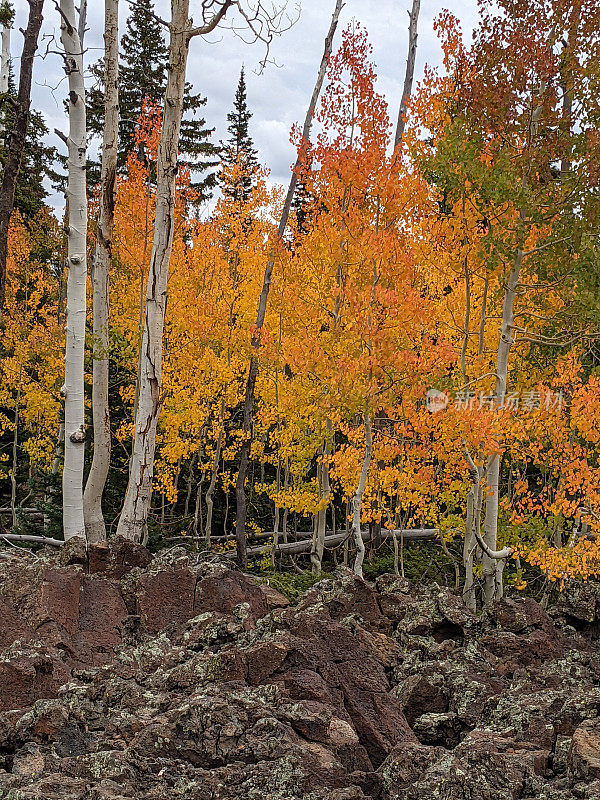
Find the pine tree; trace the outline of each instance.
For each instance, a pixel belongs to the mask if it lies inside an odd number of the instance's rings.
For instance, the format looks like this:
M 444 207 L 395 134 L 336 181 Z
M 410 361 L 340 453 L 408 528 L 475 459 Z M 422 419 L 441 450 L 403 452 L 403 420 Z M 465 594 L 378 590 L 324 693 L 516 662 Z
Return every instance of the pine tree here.
M 161 104 L 166 86 L 166 65 L 168 61 L 168 51 L 162 26 L 154 13 L 153 0 L 139 0 L 132 8 L 131 13 L 126 22 L 126 30 L 121 40 L 121 55 L 119 69 L 119 100 L 120 108 L 118 166 L 121 171 L 125 168 L 127 156 L 134 146 L 133 134 L 145 100 Z M 193 94 L 191 84 L 186 83 L 184 102 L 184 116 L 181 127 L 179 146 L 180 158 L 178 163 L 188 165 L 192 174 L 199 178 L 191 186 L 199 192 L 202 200 L 209 197 L 217 176 L 209 170 L 218 165 L 218 148 L 209 141 L 214 129 L 207 129 L 205 119 L 197 116 L 200 108 L 206 103 L 206 99 L 197 94 Z M 88 129 L 93 134 L 101 137 L 103 128 L 104 95 L 102 83 L 104 71 L 103 62 L 99 61 L 91 69 L 97 84 L 89 93 Z
M 240 168 L 236 173 L 233 180 L 221 176 L 221 186 L 224 194 L 235 202 L 247 202 L 253 187 L 258 166 L 257 155 L 252 138 L 249 133 L 249 122 L 252 116 L 247 107 L 247 98 L 244 68 L 242 67 L 234 101 L 234 110 L 227 115 L 229 138 L 221 148 L 221 159 L 224 166 L 230 168 L 237 164 Z
M 55 148 L 44 143 L 44 138 L 49 132 L 42 114 L 32 109 L 30 113 L 25 142 L 15 192 L 14 208 L 22 213 L 25 219 L 35 216 L 42 206 L 48 194 L 43 183 L 45 178 L 55 181 L 59 178 L 52 167 L 57 158 L 57 152 Z M 17 90 L 11 62 L 8 78 L 8 91 L 0 100 L 0 118 L 7 134 L 3 135 L 0 144 L 0 168 L 5 162 L 11 129 L 14 123 L 14 106 Z

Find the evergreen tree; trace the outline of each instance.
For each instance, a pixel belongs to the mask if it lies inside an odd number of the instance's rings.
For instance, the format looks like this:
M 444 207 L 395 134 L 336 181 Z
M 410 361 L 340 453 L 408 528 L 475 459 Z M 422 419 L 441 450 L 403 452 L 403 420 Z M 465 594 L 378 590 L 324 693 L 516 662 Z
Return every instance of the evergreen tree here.
M 133 134 L 145 100 L 162 104 L 167 78 L 168 48 L 164 36 L 163 27 L 154 13 L 153 0 L 138 0 L 132 8 L 121 43 L 119 83 L 120 120 L 119 125 L 118 164 L 121 170 L 125 167 L 127 156 L 133 147 Z M 180 164 L 186 164 L 198 179 L 191 185 L 201 193 L 201 200 L 209 197 L 217 178 L 211 169 L 218 165 L 218 148 L 209 141 L 214 129 L 208 129 L 203 118 L 197 116 L 207 99 L 193 93 L 191 84 L 187 83 L 185 91 L 184 112 L 180 135 Z M 102 85 L 104 73 L 103 61 L 99 61 L 91 69 L 97 83 L 89 93 L 88 128 L 91 134 L 102 136 L 104 110 L 104 94 Z
M 52 167 L 57 158 L 56 148 L 44 144 L 44 138 L 49 132 L 41 113 L 31 109 L 26 137 L 15 192 L 14 209 L 20 211 L 26 220 L 36 215 L 41 210 L 48 193 L 44 185 L 44 179 L 56 180 L 58 176 Z M 0 140 L 0 165 L 4 165 L 14 117 L 14 101 L 17 91 L 11 63 L 9 74 L 8 92 L 0 98 L 0 118 L 4 127 L 4 132 Z
M 259 165 L 253 141 L 249 133 L 249 122 L 252 116 L 247 107 L 247 98 L 244 68 L 242 67 L 234 101 L 234 110 L 227 115 L 229 138 L 226 143 L 221 145 L 221 159 L 224 166 L 231 167 L 237 163 L 240 167 L 233 180 L 226 178 L 222 173 L 221 186 L 224 194 L 236 202 L 247 202 L 254 184 L 256 173 Z

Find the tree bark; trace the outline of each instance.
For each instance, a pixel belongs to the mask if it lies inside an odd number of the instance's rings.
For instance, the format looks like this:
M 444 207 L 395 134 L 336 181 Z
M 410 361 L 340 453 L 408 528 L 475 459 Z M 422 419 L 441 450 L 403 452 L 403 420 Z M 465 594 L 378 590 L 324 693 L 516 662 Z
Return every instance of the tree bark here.
M 395 135 L 394 146 L 396 148 L 401 144 L 405 127 L 405 118 L 409 100 L 412 90 L 418 38 L 417 27 L 420 8 L 420 0 L 413 0 L 412 7 L 409 17 L 409 46 L 405 76 L 402 96 Z
M 494 453 L 488 460 L 486 470 L 486 480 L 487 486 L 483 541 L 478 541 L 483 550 L 482 571 L 484 580 L 483 597 L 486 606 L 503 595 L 502 575 L 503 567 L 502 559 L 496 551 L 499 501 L 499 486 L 501 459 L 500 453 Z M 503 302 L 499 341 L 497 353 L 495 395 L 499 403 L 503 401 L 506 394 L 508 375 L 508 360 L 513 341 L 514 307 L 521 270 L 524 258 L 524 243 L 526 239 L 526 224 L 527 214 L 525 208 L 521 208 L 516 232 L 517 240 L 512 264 L 505 287 Z M 532 113 L 530 125 L 530 137 L 532 140 L 537 133 L 542 106 L 540 102 Z M 521 185 L 522 190 L 528 188 L 530 165 L 528 163 L 524 170 Z M 539 99 L 545 94 L 546 86 L 543 82 L 539 90 Z
M 2 23 L 2 29 L 0 35 L 0 95 L 7 94 L 9 87 L 10 64 L 11 58 L 11 24 L 8 20 Z M 5 124 L 3 119 L 0 119 L 0 144 L 4 145 L 4 138 Z
M 64 51 L 63 55 L 69 88 L 68 183 L 67 190 L 69 209 L 68 242 L 67 314 L 66 321 L 65 383 L 63 389 L 65 400 L 65 452 L 63 478 L 63 527 L 65 540 L 78 536 L 85 537 L 83 509 L 83 481 L 85 436 L 84 415 L 84 357 L 86 314 L 87 242 L 86 141 L 86 110 L 82 50 L 76 25 L 73 0 L 60 0 L 61 26 L 61 39 Z
M 326 532 L 327 511 L 329 506 L 330 492 L 329 463 L 329 441 L 326 441 L 323 446 L 322 459 L 317 466 L 319 492 L 321 501 L 327 500 L 327 504 L 317 512 L 310 556 L 311 563 L 311 567 L 313 574 L 317 574 L 321 572 Z
M 119 109 L 118 86 L 118 0 L 105 0 L 105 48 L 104 69 L 105 111 L 102 152 L 100 205 L 97 226 L 95 252 L 92 265 L 93 313 L 93 374 L 92 397 L 94 443 L 93 458 L 84 493 L 84 515 L 86 535 L 89 542 L 106 541 L 106 528 L 102 511 L 102 497 L 110 465 L 111 442 L 108 389 L 109 381 L 109 270 L 111 265 L 116 184 Z
M 466 606 L 472 611 L 476 612 L 476 602 L 474 578 L 474 556 L 477 545 L 475 531 L 480 524 L 480 500 L 481 478 L 479 469 L 470 455 L 463 441 L 463 454 L 469 468 L 471 479 L 471 487 L 467 496 L 467 516 L 465 526 L 465 535 L 463 549 L 463 563 L 465 570 L 465 580 L 462 595 Z
M 210 547 L 211 541 L 213 508 L 214 504 L 213 499 L 218 473 L 218 469 L 221 457 L 225 408 L 225 402 L 222 398 L 219 421 L 219 428 L 211 472 L 211 476 L 206 495 L 207 514 L 205 528 L 205 540 L 208 548 Z
M 483 540 L 488 549 L 484 549 L 482 563 L 483 587 L 483 601 L 486 606 L 502 596 L 502 587 L 498 580 L 497 566 L 494 558 L 487 551 L 496 551 L 499 501 L 499 486 L 501 459 L 500 453 L 494 453 L 488 459 L 486 473 L 487 490 Z M 508 359 L 513 340 L 514 304 L 524 253 L 522 247 L 518 246 L 516 250 L 506 286 L 503 302 L 500 336 L 497 354 L 495 394 L 498 403 L 502 402 L 506 394 L 508 371 Z
M 0 93 L 4 94 L 8 92 L 9 86 L 10 58 L 11 58 L 10 48 L 11 36 L 11 27 L 7 24 L 3 24 L 1 34 L 0 76 Z
M 38 45 L 38 39 L 43 17 L 42 15 L 44 0 L 28 0 L 29 6 L 28 24 L 24 34 L 24 41 L 20 65 L 19 87 L 15 107 L 15 111 L 9 138 L 8 150 L 0 186 L 0 317 L 4 308 L 6 284 L 6 271 L 8 248 L 8 233 L 11 215 L 13 210 L 16 186 L 29 123 L 31 86 L 35 53 Z
M 11 506 L 12 524 L 14 528 L 17 524 L 16 507 L 17 481 L 18 453 L 18 433 L 21 391 L 21 371 L 19 371 L 19 387 L 17 391 L 15 402 L 13 442 L 12 465 L 10 476 L 11 482 Z
M 236 547 L 239 564 L 243 567 L 247 565 L 246 542 L 246 531 L 247 501 L 245 487 L 249 467 L 252 436 L 252 423 L 255 389 L 258 372 L 258 356 L 262 330 L 264 323 L 273 269 L 275 260 L 275 248 L 271 248 L 264 273 L 255 326 L 251 341 L 253 352 L 246 384 L 243 408 L 243 423 L 244 437 L 241 448 L 240 463 L 236 484 Z M 313 91 L 304 122 L 302 134 L 303 140 L 308 142 L 317 101 L 320 94 L 332 48 L 334 36 L 343 4 L 342 0 L 337 0 L 328 33 L 325 40 L 324 50 Z M 286 230 L 297 181 L 301 160 L 299 155 L 293 168 L 278 227 L 277 238 L 282 241 Z
M 151 498 L 157 424 L 161 404 L 162 370 L 162 345 L 167 298 L 168 275 L 175 223 L 175 192 L 179 136 L 182 116 L 187 61 L 190 41 L 193 36 L 205 34 L 213 31 L 231 6 L 230 0 L 223 1 L 209 23 L 200 28 L 194 28 L 189 15 L 189 0 L 171 0 L 172 16 L 170 26 L 168 77 L 163 108 L 162 127 L 158 151 L 156 203 L 152 251 L 146 289 L 146 309 L 139 361 L 139 391 L 135 422 L 135 431 L 129 478 L 123 507 L 116 534 L 140 542 L 145 534 Z
M 365 548 L 360 526 L 361 519 L 362 499 L 364 492 L 372 455 L 372 443 L 371 420 L 367 410 L 364 415 L 365 447 L 359 480 L 355 494 L 352 501 L 353 520 L 352 523 L 352 536 L 354 540 L 356 548 L 356 553 L 353 568 L 354 572 L 360 577 L 362 577 L 362 565 L 364 558 Z

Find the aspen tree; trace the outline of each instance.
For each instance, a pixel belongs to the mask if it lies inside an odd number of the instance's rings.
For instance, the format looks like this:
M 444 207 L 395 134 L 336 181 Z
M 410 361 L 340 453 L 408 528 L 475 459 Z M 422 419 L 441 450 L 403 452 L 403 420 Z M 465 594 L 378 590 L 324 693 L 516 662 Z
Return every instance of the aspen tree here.
M 258 356 L 261 335 L 266 313 L 273 269 L 275 261 L 275 250 L 272 249 L 265 268 L 261 293 L 258 306 L 255 328 L 252 338 L 253 354 L 247 377 L 243 410 L 243 425 L 245 438 L 242 445 L 240 464 L 236 485 L 236 543 L 238 562 L 243 566 L 247 565 L 246 542 L 246 531 L 247 501 L 245 487 L 250 461 L 253 408 L 258 367 Z M 342 0 L 336 0 L 335 6 L 329 30 L 325 40 L 324 50 L 302 131 L 302 137 L 305 142 L 309 141 L 313 117 L 326 72 L 328 61 L 332 51 L 333 40 L 343 5 Z M 291 176 L 278 226 L 277 237 L 281 241 L 285 235 L 298 179 L 298 171 L 302 163 L 299 155 Z
M 195 37 L 207 34 L 216 28 L 231 8 L 237 8 L 255 38 L 268 44 L 278 24 L 281 13 L 277 9 L 265 10 L 259 1 L 250 9 L 244 8 L 240 0 L 226 0 L 208 4 L 213 14 L 196 28 L 190 17 L 190 0 L 172 0 L 169 49 L 169 64 L 157 165 L 156 207 L 152 250 L 146 290 L 144 327 L 139 358 L 139 380 L 134 439 L 127 490 L 117 530 L 117 534 L 140 542 L 145 536 L 151 497 L 157 425 L 161 404 L 163 334 L 166 309 L 169 266 L 173 242 L 178 147 L 183 109 L 187 60 L 190 42 Z
M 395 134 L 394 143 L 395 149 L 401 144 L 403 137 L 405 125 L 405 120 L 409 99 L 412 92 L 417 46 L 417 26 L 420 7 L 420 0 L 413 0 L 412 7 L 409 17 L 409 45 L 403 90 Z
M 102 153 L 100 206 L 97 225 L 95 253 L 92 260 L 91 271 L 93 298 L 93 374 L 92 397 L 94 440 L 93 458 L 83 497 L 86 536 L 89 541 L 104 541 L 107 535 L 102 510 L 102 496 L 110 464 L 111 441 L 108 397 L 109 367 L 109 274 L 112 250 L 117 164 L 119 111 L 118 92 L 118 0 L 105 0 L 105 19 L 104 96 L 105 108 Z
M 87 246 L 86 123 L 86 111 L 82 48 L 77 27 L 73 0 L 60 0 L 61 32 L 64 66 L 68 79 L 69 94 L 68 98 L 69 132 L 67 139 L 68 153 L 68 177 L 67 194 L 69 207 L 68 242 L 67 314 L 66 325 L 65 380 L 63 388 L 65 404 L 65 452 L 63 476 L 63 527 L 65 540 L 78 536 L 85 537 L 83 506 L 83 480 L 85 435 L 84 412 L 84 359 L 86 312 Z

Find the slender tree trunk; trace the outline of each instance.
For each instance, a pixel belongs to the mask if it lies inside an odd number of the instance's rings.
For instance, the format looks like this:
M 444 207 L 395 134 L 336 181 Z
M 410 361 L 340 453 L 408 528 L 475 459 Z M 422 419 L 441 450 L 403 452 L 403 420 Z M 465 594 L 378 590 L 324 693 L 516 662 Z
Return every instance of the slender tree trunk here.
M 395 135 L 394 146 L 396 148 L 401 144 L 405 127 L 405 118 L 409 100 L 412 90 L 418 38 L 417 27 L 420 8 L 420 0 L 413 0 L 412 7 L 409 19 L 409 46 L 405 76 L 402 96 Z
M 508 372 L 508 362 L 510 350 L 513 343 L 514 302 L 523 259 L 523 250 L 520 245 L 516 251 L 506 286 L 503 303 L 500 337 L 497 353 L 495 395 L 499 404 L 506 395 Z M 495 452 L 488 460 L 486 472 L 487 491 L 486 496 L 486 508 L 483 539 L 490 550 L 495 551 L 497 544 L 497 536 L 501 455 Z M 503 595 L 498 581 L 496 563 L 484 550 L 482 562 L 483 586 L 483 597 L 484 605 L 488 605 Z
M 477 544 L 475 533 L 476 527 L 480 525 L 480 489 L 481 480 L 479 470 L 469 454 L 463 442 L 463 453 L 468 464 L 471 477 L 471 487 L 467 496 L 467 515 L 465 527 L 465 536 L 463 548 L 463 563 L 465 570 L 465 579 L 462 596 L 467 607 L 472 611 L 476 612 L 476 602 L 474 578 L 474 557 Z
M 284 509 L 282 524 L 282 532 L 283 542 L 287 544 L 288 542 L 288 528 L 289 508 Z M 286 458 L 286 463 L 284 473 L 284 489 L 288 489 L 290 484 L 290 467 L 289 458 L 290 457 Z
M 129 477 L 124 503 L 116 533 L 135 541 L 142 541 L 146 529 L 151 497 L 157 424 L 161 404 L 163 337 L 167 298 L 168 273 L 175 225 L 175 194 L 178 147 L 183 107 L 186 67 L 191 37 L 208 33 L 215 29 L 231 6 L 231 0 L 223 0 L 210 22 L 200 28 L 193 28 L 189 13 L 189 0 L 171 0 L 172 16 L 170 26 L 168 77 L 165 95 L 161 133 L 158 152 L 156 200 L 152 251 L 146 289 L 146 308 L 141 350 L 139 356 L 139 390 L 135 421 L 135 432 Z
M 483 598 L 485 605 L 489 605 L 496 599 L 500 599 L 503 593 L 502 574 L 504 563 L 496 563 L 499 558 L 496 554 L 499 499 L 499 487 L 501 460 L 500 453 L 495 453 L 488 460 L 486 470 L 486 508 L 484 524 L 482 571 L 484 580 Z M 523 207 L 520 211 L 517 227 L 517 243 L 504 293 L 499 341 L 497 353 L 495 395 L 498 403 L 502 403 L 506 394 L 508 375 L 508 359 L 513 342 L 514 307 L 521 270 L 524 258 L 524 243 L 526 239 L 526 211 Z M 540 101 L 531 116 L 530 130 L 531 140 L 536 136 L 542 106 Z M 521 187 L 525 190 L 528 186 L 530 165 L 523 174 Z M 539 91 L 539 99 L 545 93 L 546 85 L 542 84 Z
M 194 514 L 193 529 L 194 540 L 197 542 L 199 540 L 202 529 L 202 486 L 204 478 L 204 474 L 203 472 L 197 484 L 195 508 Z
M 6 283 L 6 269 L 8 249 L 8 232 L 11 215 L 13 210 L 16 186 L 29 123 L 30 109 L 30 98 L 34 60 L 42 19 L 44 0 L 28 0 L 29 6 L 28 24 L 24 34 L 24 41 L 20 64 L 19 86 L 8 144 L 8 151 L 2 174 L 2 180 L 0 186 L 0 317 L 4 306 Z
M 19 372 L 19 386 L 15 400 L 14 423 L 12 465 L 10 477 L 11 479 L 11 505 L 12 525 L 15 529 L 17 524 L 16 509 L 17 481 L 18 453 L 18 432 L 21 394 L 20 382 L 21 376 Z
M 87 0 L 80 0 L 79 8 L 78 29 L 78 33 L 80 41 L 83 44 L 86 31 L 87 31 Z
M 327 440 L 323 445 L 322 459 L 317 467 L 319 491 L 321 501 L 327 500 L 327 505 L 317 512 L 310 556 L 311 565 L 313 574 L 319 574 L 322 570 L 322 563 L 326 530 L 327 511 L 329 506 L 330 492 L 329 465 L 329 443 Z
M 220 426 L 216 444 L 209 485 L 206 494 L 206 500 L 207 512 L 205 530 L 205 539 L 207 547 L 210 547 L 211 541 L 213 508 L 214 504 L 213 499 L 221 456 L 223 436 L 223 428 L 225 407 L 224 400 L 221 401 Z
M 243 567 L 247 566 L 246 543 L 246 529 L 247 501 L 245 487 L 250 460 L 253 409 L 256 381 L 258 373 L 258 358 L 262 329 L 264 324 L 272 275 L 275 259 L 275 249 L 271 248 L 264 273 L 255 326 L 251 341 L 253 352 L 248 374 L 243 407 L 243 423 L 244 437 L 241 449 L 240 464 L 236 485 L 236 502 L 237 506 L 236 527 L 236 542 L 238 562 Z M 337 0 L 327 36 L 325 40 L 324 50 L 315 84 L 305 119 L 302 132 L 303 140 L 308 142 L 317 101 L 320 94 L 333 44 L 333 39 L 337 26 L 340 13 L 343 6 L 343 0 Z M 292 172 L 277 232 L 278 239 L 282 241 L 286 230 L 297 181 L 297 175 L 300 164 L 299 155 L 295 167 Z
M 489 282 L 488 277 L 484 281 L 484 285 L 482 297 L 482 302 L 479 327 L 478 348 L 478 354 L 480 357 L 483 353 L 484 347 L 485 327 L 487 318 L 487 298 Z
M 11 57 L 11 23 L 7 20 L 2 25 L 0 36 L 0 95 L 6 94 L 9 89 L 9 81 Z M 4 119 L 0 117 L 0 144 L 4 145 L 4 136 L 5 126 Z
M 343 564 L 347 567 L 348 565 L 350 529 L 350 524 L 349 520 L 350 516 L 350 502 L 347 501 L 345 508 L 345 536 L 343 544 Z
M 8 92 L 9 86 L 10 62 L 11 56 L 10 46 L 11 40 L 11 26 L 8 24 L 3 24 L 1 34 L 0 74 L 0 93 L 5 94 Z
M 471 302 L 471 290 L 470 275 L 466 256 L 463 263 L 465 283 L 465 307 L 464 322 L 463 339 L 460 354 L 460 363 L 463 386 L 466 386 L 468 382 L 466 362 L 467 351 L 469 342 L 470 328 Z
M 105 0 L 105 52 L 104 63 L 105 111 L 102 153 L 100 209 L 97 226 L 95 254 L 92 265 L 93 313 L 93 375 L 92 398 L 94 442 L 93 458 L 84 493 L 84 515 L 86 535 L 89 542 L 97 542 L 106 540 L 106 530 L 102 509 L 102 496 L 109 470 L 111 446 L 109 403 L 109 273 L 112 254 L 112 248 L 116 183 L 119 108 L 118 101 L 118 0 Z
M 352 535 L 356 548 L 356 552 L 353 570 L 360 577 L 362 577 L 362 565 L 364 558 L 365 548 L 361 533 L 361 519 L 362 499 L 364 492 L 372 455 L 372 444 L 371 421 L 367 410 L 364 415 L 365 447 L 360 475 L 358 485 L 352 501 L 352 510 L 353 514 L 352 523 Z
M 65 70 L 68 76 L 69 91 L 68 182 L 67 192 L 69 205 L 67 298 L 65 374 L 64 394 L 65 398 L 65 455 L 63 477 L 63 524 L 65 540 L 78 536 L 85 537 L 83 509 L 83 481 L 85 436 L 84 417 L 84 357 L 86 314 L 87 210 L 86 173 L 86 113 L 82 50 L 76 25 L 73 0 L 61 0 L 61 38 L 64 50 Z
M 184 508 L 184 517 L 187 517 L 189 513 L 189 505 L 192 491 L 193 475 L 195 461 L 197 457 L 197 453 L 194 453 L 191 458 L 189 468 L 188 475 L 186 483 L 186 492 Z
M 156 204 L 153 245 L 146 289 L 146 311 L 138 367 L 139 378 L 134 440 L 129 479 L 124 502 L 116 534 L 137 541 L 142 541 L 150 507 L 157 423 L 161 401 L 160 395 L 162 374 L 162 345 L 167 296 L 168 271 L 175 223 L 175 183 L 177 171 L 177 154 L 182 113 L 189 40 L 189 0 L 175 0 L 172 4 L 172 19 L 170 29 L 169 64 L 161 134 L 158 154 Z

